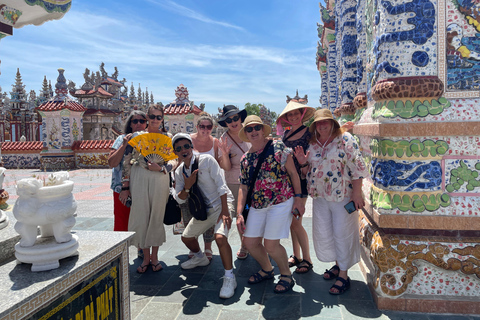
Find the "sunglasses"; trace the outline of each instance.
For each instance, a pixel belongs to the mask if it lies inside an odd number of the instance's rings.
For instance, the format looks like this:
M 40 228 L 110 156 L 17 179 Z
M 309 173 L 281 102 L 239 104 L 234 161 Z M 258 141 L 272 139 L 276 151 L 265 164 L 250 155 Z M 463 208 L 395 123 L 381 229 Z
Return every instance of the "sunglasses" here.
M 229 124 L 230 123 L 238 121 L 240 118 L 240 116 L 236 115 L 232 118 L 229 118 L 225 119 L 225 122 Z
M 201 129 L 203 129 L 212 130 L 213 126 L 214 125 L 201 125 L 201 124 L 197 126 Z
M 189 150 L 189 149 L 194 147 L 190 144 L 187 144 L 183 145 L 183 147 L 182 146 L 178 146 L 173 149 L 177 152 L 181 152 L 182 151 L 182 147 L 183 149 L 188 150 Z
M 161 115 L 156 115 L 150 114 L 148 115 L 149 119 L 154 120 L 156 118 L 158 120 L 162 120 L 163 118 L 163 116 Z
M 247 127 L 245 128 L 245 132 L 250 133 L 254 130 L 257 131 L 259 131 L 263 129 L 263 125 L 259 124 L 256 125 L 252 127 Z
M 144 119 L 134 119 L 130 122 L 133 124 L 139 124 L 137 123 L 144 124 L 146 123 L 146 120 Z

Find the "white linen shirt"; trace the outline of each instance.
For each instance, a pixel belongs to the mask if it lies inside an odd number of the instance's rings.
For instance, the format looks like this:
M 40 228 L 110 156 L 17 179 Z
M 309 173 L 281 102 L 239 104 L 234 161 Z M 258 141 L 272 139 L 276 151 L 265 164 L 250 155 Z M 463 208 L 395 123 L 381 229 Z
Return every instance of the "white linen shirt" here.
M 234 199 L 233 194 L 227 186 L 224 178 L 221 173 L 221 169 L 217 161 L 210 155 L 200 153 L 199 158 L 197 178 L 197 183 L 208 208 L 216 208 L 221 205 L 221 201 L 220 197 L 225 194 L 227 194 L 227 202 L 233 203 Z M 178 197 L 178 194 L 184 189 L 185 183 L 183 175 L 184 163 L 183 161 L 175 171 L 175 198 L 179 204 L 186 203 L 187 199 L 183 200 Z M 185 171 L 190 177 L 192 165 L 195 159 L 195 155 L 193 155 L 190 161 L 190 165 L 188 169 L 185 166 Z

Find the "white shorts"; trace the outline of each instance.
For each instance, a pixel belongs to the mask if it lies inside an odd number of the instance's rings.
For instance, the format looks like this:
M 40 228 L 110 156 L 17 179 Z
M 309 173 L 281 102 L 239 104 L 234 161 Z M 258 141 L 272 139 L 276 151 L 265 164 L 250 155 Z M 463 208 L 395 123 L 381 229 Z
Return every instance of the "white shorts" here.
M 244 236 L 250 238 L 261 237 L 268 240 L 276 240 L 288 238 L 293 215 L 292 213 L 293 201 L 294 203 L 293 197 L 285 201 L 285 202 L 260 209 L 251 208 L 248 215 Z
M 228 238 L 228 233 L 229 231 L 224 224 L 222 219 L 217 224 L 217 221 L 222 209 L 222 206 L 218 206 L 217 208 L 209 208 L 207 211 L 207 219 L 203 221 L 192 218 L 186 227 L 181 237 L 188 238 L 196 238 L 201 235 L 211 227 L 215 225 L 214 234 L 220 234 Z M 233 204 L 228 203 L 228 209 L 231 217 L 234 211 Z

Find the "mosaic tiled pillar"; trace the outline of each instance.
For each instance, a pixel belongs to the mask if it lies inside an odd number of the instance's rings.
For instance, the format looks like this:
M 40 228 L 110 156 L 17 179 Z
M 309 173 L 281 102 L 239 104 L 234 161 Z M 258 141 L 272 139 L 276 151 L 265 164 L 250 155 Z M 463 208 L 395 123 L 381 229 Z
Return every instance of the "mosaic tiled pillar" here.
M 327 39 L 329 40 L 328 45 L 328 50 L 327 57 L 329 62 L 328 67 L 328 83 L 329 91 L 328 89 L 329 96 L 328 103 L 329 107 L 332 111 L 336 109 L 338 88 L 337 87 L 337 75 L 336 64 L 335 66 L 337 51 L 336 52 L 335 34 L 329 34 Z
M 358 52 L 357 47 L 357 38 L 356 21 L 357 1 L 355 0 L 346 0 L 338 2 L 336 6 L 340 14 L 340 24 L 336 29 L 341 31 L 341 50 L 339 66 L 342 69 L 341 74 L 342 76 L 340 85 L 341 89 L 341 103 L 340 107 L 341 111 L 341 117 L 338 121 L 341 123 L 352 120 L 355 113 L 355 108 L 353 104 L 353 101 L 357 93 L 357 56 Z
M 357 49 L 356 70 L 357 93 L 353 102 L 356 110 L 358 110 L 358 116 L 361 116 L 362 112 L 367 105 L 367 99 L 366 95 L 367 87 L 367 78 L 365 72 L 366 63 L 367 59 L 366 38 L 365 28 L 364 24 L 365 20 L 365 8 L 366 0 L 357 0 L 356 23 L 357 38 L 356 45 Z
M 379 308 L 419 312 L 480 313 L 480 186 L 480 135 L 479 108 L 474 99 L 458 99 L 458 90 L 473 85 L 480 77 L 480 58 L 475 60 L 476 38 L 478 21 L 475 15 L 480 6 L 468 1 L 399 0 L 395 1 L 365 0 L 365 20 L 363 24 L 366 41 L 367 62 L 365 72 L 367 79 L 367 107 L 353 130 L 360 142 L 364 158 L 369 162 L 371 176 L 364 180 L 363 190 L 368 202 L 361 218 L 361 235 L 364 251 L 362 265 Z M 445 26 L 449 7 L 452 11 L 460 28 Z M 456 69 L 456 87 L 449 92 L 448 73 Z M 464 93 L 464 98 L 480 96 L 480 84 L 475 92 Z M 459 37 L 459 30 L 464 30 L 460 42 L 452 38 Z M 461 19 L 462 15 L 470 15 L 470 18 Z

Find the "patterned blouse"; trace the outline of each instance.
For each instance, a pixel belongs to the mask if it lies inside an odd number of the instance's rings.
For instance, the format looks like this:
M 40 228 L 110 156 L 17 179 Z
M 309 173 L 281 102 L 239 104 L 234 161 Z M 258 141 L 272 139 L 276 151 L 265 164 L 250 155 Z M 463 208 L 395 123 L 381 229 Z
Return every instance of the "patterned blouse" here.
M 307 129 L 303 135 L 303 136 L 298 139 L 295 140 L 289 139 L 285 141 L 285 137 L 288 137 L 291 131 L 292 130 L 287 130 L 284 134 L 283 138 L 282 139 L 284 143 L 287 147 L 292 148 L 292 149 L 298 146 L 302 146 L 305 154 L 309 147 L 309 141 L 311 137 L 311 133 L 310 132 L 307 127 Z M 296 157 L 293 157 L 295 166 L 300 178 L 301 174 L 300 165 L 297 160 Z
M 310 166 L 310 170 L 307 175 L 308 191 L 309 195 L 314 198 L 321 197 L 328 201 L 339 202 L 346 198 L 350 198 L 352 193 L 352 185 L 350 181 L 365 178 L 368 174 L 363 158 L 361 156 L 358 145 L 352 135 L 348 133 L 343 133 L 343 135 L 337 137 L 329 144 L 324 148 L 316 144 L 312 144 L 309 149 L 310 153 L 308 159 Z
M 286 147 L 284 143 L 280 141 L 274 141 L 268 150 L 257 177 L 253 191 L 251 207 L 258 209 L 264 208 L 284 202 L 294 196 L 294 192 L 291 181 L 285 166 L 288 155 L 292 154 L 292 149 Z M 241 162 L 240 183 L 248 187 L 262 150 L 254 153 L 247 152 L 242 157 Z

